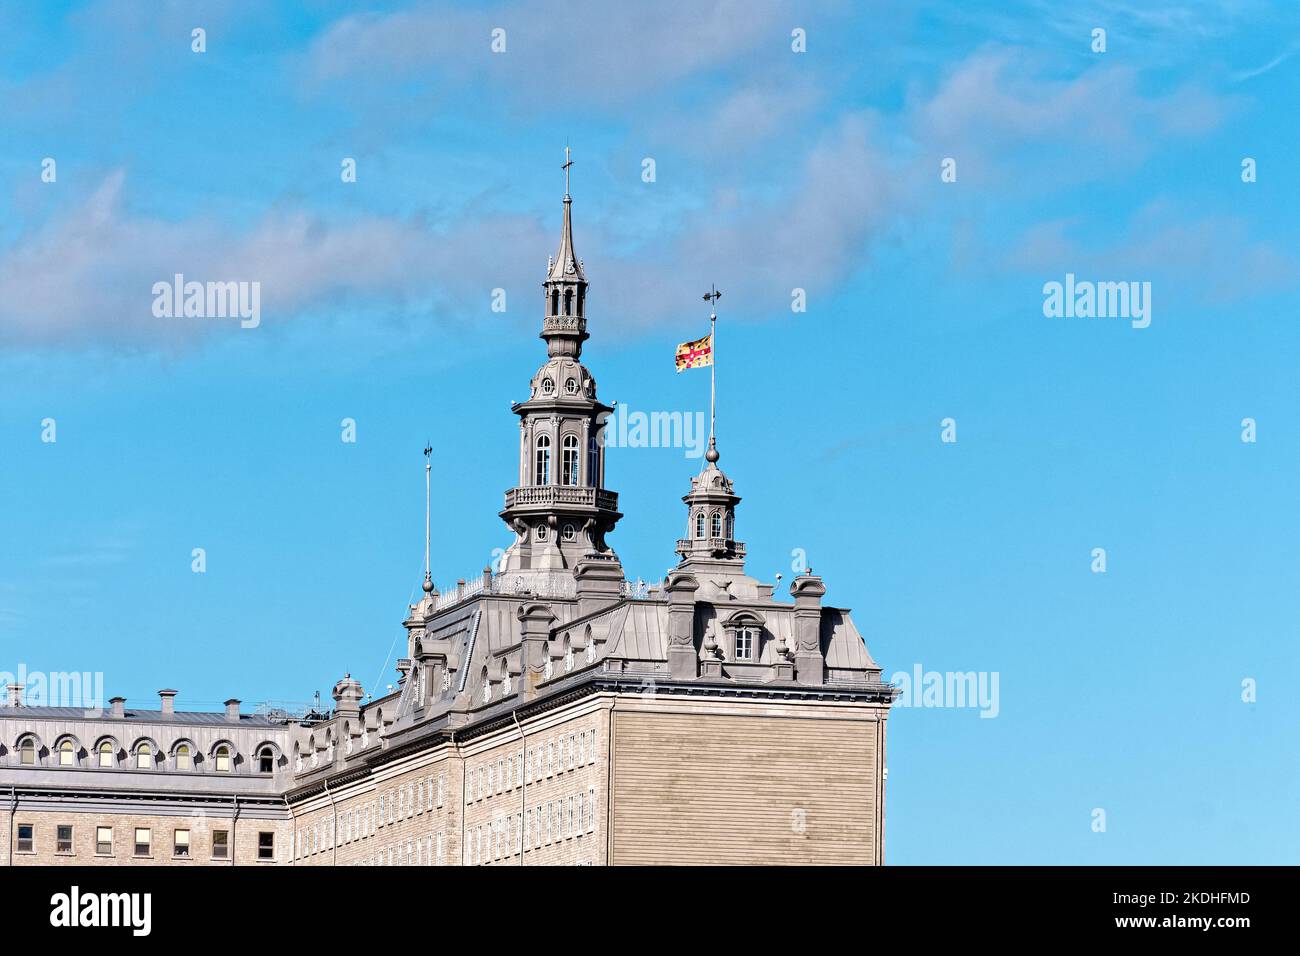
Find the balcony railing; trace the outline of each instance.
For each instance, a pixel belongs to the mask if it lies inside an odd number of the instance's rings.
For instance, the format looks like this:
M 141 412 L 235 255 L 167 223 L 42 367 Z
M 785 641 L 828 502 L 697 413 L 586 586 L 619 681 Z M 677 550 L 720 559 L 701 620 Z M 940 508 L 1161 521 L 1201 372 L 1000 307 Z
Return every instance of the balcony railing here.
M 617 511 L 618 499 L 617 493 L 585 486 L 561 485 L 538 485 L 513 488 L 508 490 L 505 495 L 505 505 L 507 509 L 519 506 L 541 506 L 545 507 L 571 505 L 594 507 L 602 510 Z
M 435 610 L 442 610 L 483 593 L 501 595 L 528 595 L 540 598 L 576 598 L 576 582 L 571 572 L 563 571 L 522 571 L 490 575 L 481 575 L 467 581 L 461 579 L 455 586 L 439 596 L 435 603 Z M 619 596 L 642 601 L 653 596 L 654 586 L 639 578 L 635 581 L 622 581 Z
M 744 544 L 728 538 L 717 537 L 695 538 L 677 539 L 676 553 L 684 555 L 701 549 L 716 554 L 721 554 L 732 552 L 739 557 L 743 557 L 746 553 Z

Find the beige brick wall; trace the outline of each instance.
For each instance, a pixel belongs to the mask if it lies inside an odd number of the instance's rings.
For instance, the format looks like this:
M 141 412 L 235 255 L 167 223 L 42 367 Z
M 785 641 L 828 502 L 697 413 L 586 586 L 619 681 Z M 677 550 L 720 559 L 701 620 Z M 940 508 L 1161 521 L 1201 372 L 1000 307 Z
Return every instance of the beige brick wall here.
M 183 815 L 156 815 L 72 809 L 46 810 L 24 810 L 20 803 L 11 827 L 6 826 L 0 850 L 0 866 L 8 862 L 11 834 L 14 845 L 13 866 L 33 865 L 175 865 L 180 866 L 231 865 L 230 859 L 213 859 L 212 854 L 212 831 L 224 830 L 232 834 L 235 865 L 270 865 L 287 862 L 289 826 L 288 820 L 266 820 L 243 816 L 237 821 L 210 814 Z M 275 859 L 269 863 L 257 858 L 258 834 L 263 831 L 275 834 Z M 113 829 L 112 854 L 102 855 L 96 851 L 97 828 L 107 826 Z M 138 827 L 150 829 L 150 854 L 146 857 L 135 856 L 135 832 Z M 33 852 L 22 852 L 18 847 L 19 825 L 30 824 L 34 829 Z M 173 855 L 176 830 L 189 830 L 190 850 L 187 858 Z M 72 852 L 57 852 L 57 832 L 60 825 L 72 827 Z M 6 809 L 4 816 L 7 824 L 10 816 Z
M 884 725 L 869 708 L 849 709 L 806 707 L 751 709 L 724 703 L 639 702 L 614 714 L 613 815 L 613 864 L 880 864 L 880 831 L 882 824 L 880 777 Z
M 164 815 L 65 808 L 18 809 L 13 822 L 35 825 L 34 853 L 14 853 L 14 864 L 211 865 L 211 831 L 233 828 L 236 864 L 257 864 L 258 831 L 275 832 L 276 863 L 283 865 L 490 865 L 519 865 L 520 813 L 528 830 L 524 865 L 679 863 L 878 863 L 882 861 L 884 723 L 880 709 L 863 705 L 754 703 L 651 695 L 590 697 L 525 722 L 526 751 L 513 725 L 464 743 L 446 744 L 380 767 L 363 779 L 295 803 L 282 821 L 241 817 L 236 827 L 216 813 Z M 114 852 L 110 858 L 95 855 L 95 827 L 114 827 Z M 152 829 L 152 853 L 146 860 L 134 857 L 134 830 L 138 825 Z M 191 834 L 190 858 L 173 857 L 173 831 L 187 827 Z M 73 825 L 74 853 L 56 854 L 56 826 Z M 9 858 L 10 826 L 0 831 L 0 866 Z

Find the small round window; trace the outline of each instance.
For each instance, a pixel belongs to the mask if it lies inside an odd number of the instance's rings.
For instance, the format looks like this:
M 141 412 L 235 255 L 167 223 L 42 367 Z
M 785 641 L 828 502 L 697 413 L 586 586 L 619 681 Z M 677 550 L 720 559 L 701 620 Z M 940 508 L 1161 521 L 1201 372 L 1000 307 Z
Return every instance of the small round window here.
M 565 384 L 565 390 L 568 395 L 576 395 L 578 392 L 578 384 L 576 380 L 572 378 L 568 378 Z
M 543 393 L 548 395 L 554 392 L 554 382 L 549 378 L 544 378 L 541 384 L 541 389 Z
M 564 541 L 573 541 L 576 537 L 576 532 L 572 524 L 565 524 L 562 531 L 562 536 Z
M 547 528 L 545 524 L 537 526 L 536 535 L 537 540 L 542 541 L 547 540 Z

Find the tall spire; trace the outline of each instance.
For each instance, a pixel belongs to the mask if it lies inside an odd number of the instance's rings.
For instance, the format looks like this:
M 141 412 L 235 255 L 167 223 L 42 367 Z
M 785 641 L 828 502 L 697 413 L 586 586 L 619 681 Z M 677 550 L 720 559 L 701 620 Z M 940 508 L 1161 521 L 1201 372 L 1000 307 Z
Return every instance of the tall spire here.
M 548 281 L 559 282 L 568 282 L 585 281 L 582 262 L 576 256 L 573 243 L 571 213 L 572 200 L 569 190 L 570 169 L 574 164 L 571 158 L 571 149 L 566 145 L 565 150 L 566 161 L 562 166 L 565 176 L 565 185 L 562 235 L 558 252 L 549 265 Z
M 570 148 L 565 146 L 566 161 L 562 166 L 565 176 L 565 191 L 563 199 L 563 223 L 559 249 L 556 256 L 549 260 L 547 277 L 544 283 L 545 315 L 541 337 L 546 340 L 550 357 L 578 357 L 581 353 L 581 345 L 587 338 L 585 314 L 585 299 L 588 286 L 582 264 L 574 250 L 571 209 L 572 199 L 569 193 L 570 170 L 573 165 Z
M 562 232 L 558 256 L 551 258 L 543 284 L 544 316 L 540 336 L 547 344 L 547 360 L 531 379 L 528 399 L 511 407 L 520 416 L 520 454 L 517 486 L 508 490 L 500 516 L 517 536 L 501 562 L 502 571 L 513 575 L 573 573 L 580 562 L 597 560 L 612 568 L 618 559 L 604 538 L 622 516 L 617 510 L 617 495 L 605 488 L 604 423 L 612 408 L 598 400 L 595 379 L 581 361 L 582 346 L 587 338 L 585 307 L 587 280 L 574 250 L 570 192 L 571 150 L 567 146 L 562 167 L 565 177 Z

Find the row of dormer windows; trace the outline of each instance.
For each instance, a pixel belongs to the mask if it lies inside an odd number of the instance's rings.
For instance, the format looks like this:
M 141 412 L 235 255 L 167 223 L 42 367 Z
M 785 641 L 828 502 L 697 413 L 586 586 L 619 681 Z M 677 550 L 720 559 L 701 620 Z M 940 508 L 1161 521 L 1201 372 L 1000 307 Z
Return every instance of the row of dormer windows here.
M 51 765 L 72 768 L 87 766 L 104 769 L 123 767 L 144 770 L 164 769 L 167 759 L 149 740 L 139 740 L 128 754 L 122 755 L 112 740 L 101 740 L 90 754 L 83 751 L 73 738 L 65 737 L 57 742 L 52 753 L 47 755 L 34 736 L 28 735 L 19 740 L 16 747 L 18 765 L 25 766 Z M 170 761 L 173 769 L 180 772 L 193 771 L 201 758 L 193 744 L 183 742 L 173 746 Z M 231 773 L 240 759 L 231 745 L 222 743 L 215 746 L 209 755 L 212 772 Z M 274 773 L 276 758 L 275 749 L 268 743 L 256 750 L 254 764 L 256 772 L 266 774 Z

